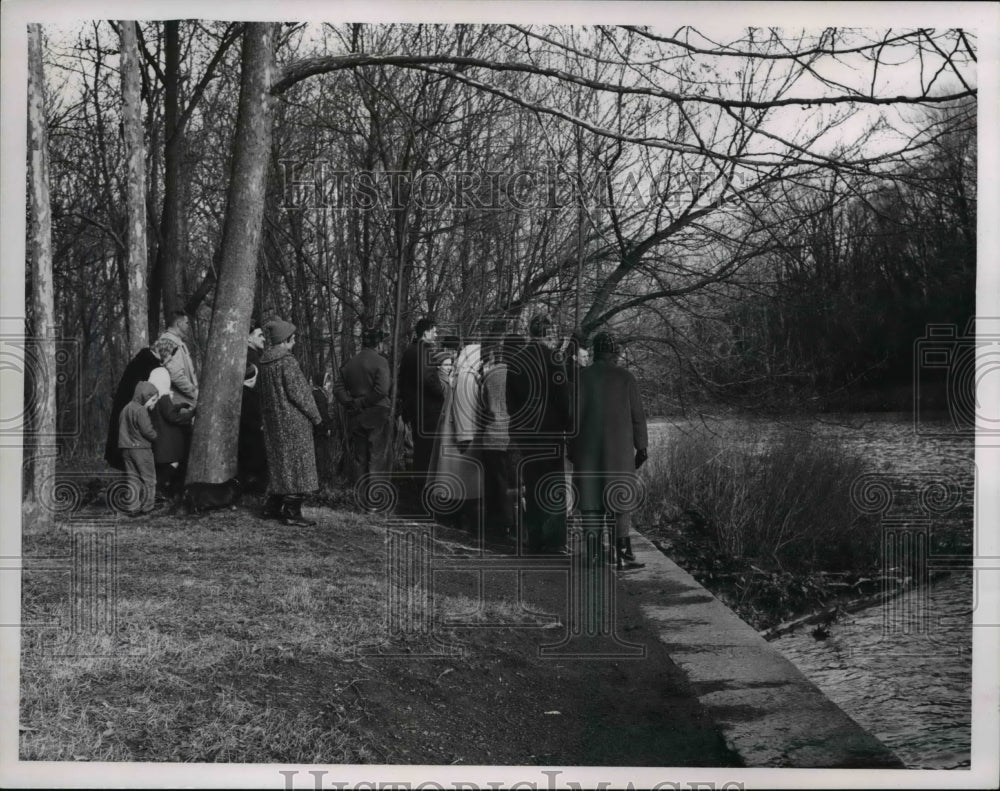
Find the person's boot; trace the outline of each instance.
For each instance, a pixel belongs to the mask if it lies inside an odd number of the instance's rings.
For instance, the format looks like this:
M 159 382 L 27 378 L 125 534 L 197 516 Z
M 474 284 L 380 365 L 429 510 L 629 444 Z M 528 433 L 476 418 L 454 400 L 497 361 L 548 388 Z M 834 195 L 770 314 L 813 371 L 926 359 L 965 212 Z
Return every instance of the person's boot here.
M 283 518 L 282 509 L 283 499 L 281 495 L 272 494 L 267 497 L 263 506 L 262 517 L 266 519 L 278 519 Z
M 623 570 L 642 568 L 646 565 L 637 561 L 631 547 L 630 538 L 617 538 L 615 547 L 616 569 Z
M 291 496 L 286 496 L 284 504 L 282 508 L 282 523 L 288 526 L 312 526 L 317 525 L 315 521 L 304 517 L 301 510 L 304 497 L 300 495 L 293 495 Z

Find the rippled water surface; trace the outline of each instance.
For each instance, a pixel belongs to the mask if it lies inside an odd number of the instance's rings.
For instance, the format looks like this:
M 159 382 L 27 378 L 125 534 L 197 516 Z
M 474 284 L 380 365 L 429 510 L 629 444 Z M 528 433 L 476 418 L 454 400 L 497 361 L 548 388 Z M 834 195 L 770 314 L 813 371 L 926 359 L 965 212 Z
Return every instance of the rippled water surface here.
M 908 592 L 887 603 L 845 617 L 831 625 L 828 639 L 816 640 L 808 627 L 771 643 L 859 724 L 882 741 L 910 768 L 939 769 L 969 767 L 971 744 L 971 654 L 973 591 L 971 571 L 963 568 L 973 545 L 972 528 L 975 477 L 973 436 L 951 434 L 945 422 L 917 425 L 906 415 L 832 415 L 818 421 L 708 421 L 708 427 L 739 437 L 747 432 L 771 432 L 785 425 L 835 440 L 871 459 L 873 470 L 884 477 L 892 497 L 882 519 L 926 525 L 934 539 L 929 565 L 946 576 L 925 589 Z M 652 432 L 654 443 L 668 440 L 671 434 L 700 424 L 689 420 L 656 426 Z M 935 497 L 920 499 L 925 492 L 937 493 Z

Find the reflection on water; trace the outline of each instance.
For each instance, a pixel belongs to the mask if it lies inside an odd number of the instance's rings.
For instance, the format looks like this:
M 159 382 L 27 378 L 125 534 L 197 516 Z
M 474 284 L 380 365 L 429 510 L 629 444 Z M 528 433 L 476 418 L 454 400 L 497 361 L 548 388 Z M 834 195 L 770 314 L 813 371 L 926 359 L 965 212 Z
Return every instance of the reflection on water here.
M 913 590 L 884 605 L 846 616 L 832 625 L 827 640 L 816 640 L 808 627 L 772 643 L 851 717 L 883 742 L 911 768 L 943 769 L 969 767 L 971 750 L 971 702 L 972 572 L 966 567 L 973 548 L 974 437 L 948 433 L 946 423 L 915 426 L 909 414 L 825 416 L 819 421 L 736 420 L 672 421 L 651 428 L 652 445 L 666 441 L 677 432 L 707 428 L 737 442 L 749 432 L 766 435 L 781 428 L 803 430 L 841 442 L 844 447 L 868 458 L 875 472 L 884 473 L 891 486 L 894 501 L 883 516 L 883 526 L 900 519 L 909 527 L 925 525 L 930 537 L 929 568 L 951 571 L 949 576 L 924 590 Z M 945 509 L 933 512 L 919 496 L 932 485 L 958 492 Z

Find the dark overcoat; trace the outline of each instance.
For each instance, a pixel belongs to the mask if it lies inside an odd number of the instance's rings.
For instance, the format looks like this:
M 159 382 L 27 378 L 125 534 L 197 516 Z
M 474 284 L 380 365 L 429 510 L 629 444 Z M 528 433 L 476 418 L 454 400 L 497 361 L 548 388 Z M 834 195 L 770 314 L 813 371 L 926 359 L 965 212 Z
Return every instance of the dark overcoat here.
M 417 432 L 429 437 L 436 431 L 439 419 L 444 407 L 445 389 L 438 374 L 439 362 L 434 346 L 421 339 L 411 344 L 403 353 L 399 370 L 399 392 L 402 405 L 402 415 L 405 421 L 413 426 Z
M 345 406 L 353 406 L 359 411 L 373 407 L 389 408 L 390 377 L 388 361 L 373 348 L 365 347 L 341 367 L 340 378 L 335 387 L 334 393 L 338 401 Z
M 153 370 L 161 365 L 159 357 L 148 347 L 139 351 L 127 365 L 119 381 L 112 403 L 105 453 L 105 458 L 109 465 L 120 470 L 125 470 L 124 461 L 118 444 L 119 424 L 122 410 L 132 400 L 136 386 L 139 382 L 146 381 Z
M 267 349 L 261 357 L 257 386 L 260 390 L 261 408 L 269 478 L 269 490 L 274 494 L 297 494 L 315 491 L 318 487 L 312 426 L 322 423 L 310 386 L 295 359 L 287 348 L 276 346 Z
M 635 450 L 647 448 L 648 442 L 646 419 L 635 377 L 628 371 L 609 360 L 599 360 L 579 370 L 580 396 L 580 431 L 569 447 L 574 465 L 574 477 L 581 494 L 580 508 L 584 510 L 604 510 L 604 489 L 617 484 L 632 490 L 635 486 Z
M 520 443 L 558 439 L 571 428 L 570 393 L 565 364 L 560 355 L 535 339 L 522 345 L 512 343 L 505 349 L 504 356 L 507 367 L 505 387 L 511 439 Z
M 242 393 L 238 447 L 238 469 L 241 475 L 263 477 L 267 470 L 266 452 L 263 435 L 263 421 L 258 380 L 254 388 L 243 385 Z M 259 372 L 259 356 L 256 364 Z
M 193 412 L 174 403 L 171 394 L 160 396 L 153 410 L 151 417 L 153 426 L 157 433 L 157 438 L 153 443 L 154 461 L 158 464 L 183 462 L 187 456 Z

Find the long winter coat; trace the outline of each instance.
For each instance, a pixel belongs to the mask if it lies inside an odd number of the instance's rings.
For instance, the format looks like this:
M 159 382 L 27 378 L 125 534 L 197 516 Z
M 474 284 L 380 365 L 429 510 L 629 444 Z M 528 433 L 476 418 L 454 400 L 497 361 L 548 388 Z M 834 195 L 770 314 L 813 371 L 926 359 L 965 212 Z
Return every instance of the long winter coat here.
M 480 345 L 468 345 L 462 349 L 456 361 L 453 381 L 446 395 L 433 453 L 434 473 L 439 485 L 447 498 L 454 500 L 472 500 L 482 497 L 482 476 L 479 461 L 479 448 L 473 441 L 476 437 L 480 406 Z
M 509 418 L 506 400 L 506 387 L 507 367 L 503 362 L 493 364 L 487 363 L 483 369 L 481 384 L 477 443 L 484 449 L 502 451 L 509 447 Z
M 154 459 L 157 464 L 183 462 L 188 453 L 189 433 L 193 415 L 192 410 L 185 410 L 173 403 L 171 395 L 167 394 L 159 399 L 151 415 L 153 426 L 157 433 L 157 440 L 153 443 Z
M 625 369 L 603 358 L 580 370 L 580 429 L 578 437 L 571 443 L 571 457 L 575 465 L 574 476 L 581 495 L 580 507 L 584 510 L 604 510 L 604 490 L 618 485 L 623 489 L 635 493 L 635 450 L 647 448 L 648 442 L 646 419 L 635 377 Z M 628 508 L 608 508 L 609 511 L 632 510 Z
M 312 427 L 321 423 L 322 419 L 316 406 L 310 386 L 295 359 L 287 348 L 276 346 L 267 349 L 261 357 L 257 386 L 260 390 L 261 405 L 269 478 L 269 490 L 274 494 L 297 494 L 315 491 L 318 487 Z
M 404 350 L 399 369 L 398 385 L 400 398 L 402 402 L 402 415 L 405 421 L 428 437 L 433 434 L 444 407 L 444 388 L 438 374 L 438 357 L 433 345 L 423 340 L 417 340 Z
M 521 443 L 559 439 L 571 428 L 570 393 L 565 366 L 559 355 L 535 339 L 521 345 L 512 342 L 505 350 L 505 360 L 507 364 L 506 398 L 510 421 L 510 433 L 512 441 L 516 437 Z

